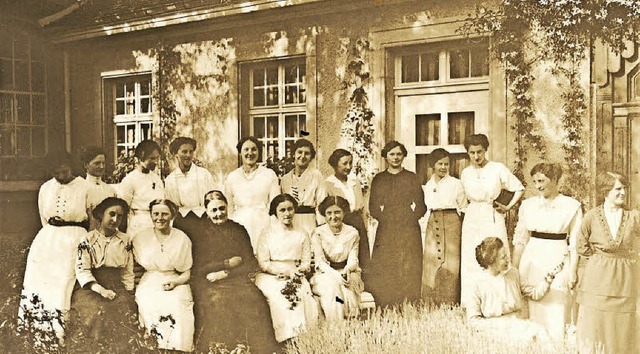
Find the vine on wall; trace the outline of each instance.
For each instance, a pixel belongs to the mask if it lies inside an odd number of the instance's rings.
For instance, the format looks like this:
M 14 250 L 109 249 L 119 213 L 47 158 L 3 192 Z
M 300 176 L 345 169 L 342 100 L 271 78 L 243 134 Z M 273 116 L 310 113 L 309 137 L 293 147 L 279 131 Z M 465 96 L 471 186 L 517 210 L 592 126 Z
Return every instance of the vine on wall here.
M 581 129 L 587 113 L 587 96 L 581 84 L 580 65 L 586 60 L 594 40 L 598 39 L 618 53 L 625 48 L 625 42 L 635 40 L 640 32 L 640 7 L 635 0 L 503 0 L 496 6 L 491 8 L 479 6 L 459 31 L 467 36 L 488 34 L 492 39 L 492 57 L 503 63 L 510 90 L 515 101 L 510 109 L 515 122 L 512 128 L 516 136 L 516 146 L 515 173 L 522 178 L 530 147 L 544 159 L 546 152 L 545 142 L 537 127 L 539 123 L 534 114 L 534 103 L 531 96 L 532 68 L 538 62 L 549 61 L 555 64 L 551 74 L 563 75 L 569 82 L 562 95 L 564 113 L 561 118 L 563 130 L 562 148 L 568 173 L 565 179 L 569 192 L 583 202 L 587 202 L 588 194 L 584 189 L 589 177 L 586 161 L 586 152 L 583 133 Z

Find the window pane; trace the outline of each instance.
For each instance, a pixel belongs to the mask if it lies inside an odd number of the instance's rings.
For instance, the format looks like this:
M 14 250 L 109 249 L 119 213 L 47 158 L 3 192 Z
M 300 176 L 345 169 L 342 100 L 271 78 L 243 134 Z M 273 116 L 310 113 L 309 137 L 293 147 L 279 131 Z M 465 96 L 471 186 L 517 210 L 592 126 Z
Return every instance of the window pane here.
M 151 110 L 150 98 L 142 98 L 141 101 L 140 106 L 141 104 L 141 113 L 149 113 Z
M 461 50 L 454 50 L 450 52 L 450 78 L 454 79 L 457 78 L 465 78 L 469 77 L 469 49 L 463 49 Z
M 290 157 L 293 156 L 294 151 L 292 151 L 293 149 L 293 144 L 295 143 L 295 139 L 285 140 L 285 155 L 286 157 Z
M 285 84 L 296 83 L 301 83 L 304 75 L 305 73 L 305 65 L 293 65 L 291 66 L 286 66 L 285 69 Z
M 136 142 L 136 144 L 143 140 L 149 140 L 153 139 L 153 135 L 152 124 L 151 122 L 146 122 L 144 123 L 140 123 L 141 129 L 141 135 L 142 135 Z
M 116 143 L 118 144 L 122 144 L 126 143 L 126 126 L 122 125 L 118 125 L 116 128 Z
M 475 48 L 471 53 L 471 77 L 486 76 L 489 74 L 489 59 L 488 61 L 489 55 L 488 48 L 484 47 L 479 48 Z
M 402 64 L 402 83 L 411 82 L 419 82 L 419 55 L 406 55 L 401 58 Z
M 286 86 L 285 89 L 285 104 L 292 104 L 299 103 L 298 87 L 296 86 Z
M 468 155 L 463 153 L 457 154 L 451 154 L 450 159 L 450 175 L 459 178 L 461 172 L 464 168 L 468 166 L 469 162 Z
M 32 62 L 32 68 L 31 85 L 32 91 L 37 92 L 45 92 L 45 64 L 41 62 Z
M 253 121 L 253 135 L 257 137 L 258 138 L 264 138 L 265 136 L 265 128 L 264 117 L 255 117 Z
M 46 145 L 45 128 L 32 128 L 32 154 L 35 156 L 41 156 L 45 155 L 46 151 Z
M 304 85 L 300 87 L 299 94 L 299 103 L 306 103 L 306 89 Z
M 254 69 L 253 72 L 253 87 L 264 86 L 265 84 L 265 70 L 264 68 L 260 68 L 258 69 Z
M 13 65 L 11 60 L 4 59 L 0 59 L 0 90 L 9 90 L 13 89 Z
M 31 146 L 30 137 L 30 128 L 24 127 L 18 127 L 16 130 L 16 156 L 30 156 L 30 144 Z
M 421 56 L 421 76 L 420 81 L 435 81 L 439 80 L 439 53 L 435 52 L 436 53 L 426 53 Z
M 416 115 L 416 145 L 418 146 L 439 145 L 440 141 L 440 114 L 432 114 Z
M 298 130 L 298 116 L 296 115 L 289 115 L 285 116 L 285 137 L 292 138 L 290 137 L 295 137 L 299 136 Z
M 271 140 L 266 142 L 266 158 L 271 157 L 278 157 L 279 152 L 277 139 L 276 141 L 271 141 Z M 262 158 L 265 159 L 265 157 Z
M 125 96 L 124 91 L 125 87 L 124 83 L 120 82 L 115 85 L 116 87 L 116 98 L 124 98 Z
M 271 117 L 267 117 L 267 132 L 266 137 L 269 138 L 278 138 L 279 134 L 278 121 L 278 117 L 276 116 L 269 116 Z
M 276 86 L 272 86 L 267 88 L 267 97 L 266 104 L 267 106 L 278 105 L 278 87 Z
M 128 98 L 125 102 L 126 110 L 126 114 L 131 115 L 135 114 L 136 112 L 135 102 L 133 98 Z
M 269 85 L 277 85 L 278 83 L 278 68 L 279 67 L 275 66 L 266 69 L 266 76 L 267 80 L 266 84 Z
M 5 58 L 12 58 L 13 56 L 13 41 L 12 34 L 3 29 L 4 30 L 0 30 L 0 57 Z
M 39 95 L 32 95 L 32 124 L 43 125 L 45 121 L 45 96 Z
M 151 84 L 150 79 L 141 79 L 140 84 L 140 91 L 141 95 L 145 96 L 150 94 L 150 86 Z
M 448 144 L 464 144 L 464 137 L 474 134 L 474 120 L 475 112 L 449 112 L 448 115 L 448 130 L 449 140 Z
M 15 76 L 16 90 L 25 91 L 29 91 L 30 87 L 29 78 L 29 67 L 28 62 L 24 61 L 14 61 L 15 69 Z
M 14 52 L 15 58 L 20 59 L 28 59 L 29 49 L 29 40 L 28 36 L 20 34 L 14 34 Z
M 265 106 L 265 101 L 264 88 L 255 88 L 253 91 L 253 106 L 259 107 L 264 106 Z
M 19 123 L 28 124 L 30 123 L 30 95 L 26 94 L 16 94 L 17 112 L 17 118 Z
M 135 125 L 127 125 L 126 128 L 126 143 L 129 144 L 135 144 L 136 142 L 136 138 Z
M 0 93 L 0 123 L 10 123 L 14 121 L 13 106 L 13 94 L 4 93 Z
M 301 114 L 297 117 L 299 117 L 298 124 L 298 129 L 301 130 L 306 131 L 306 115 L 302 114 Z
M 135 95 L 135 81 L 131 80 L 125 82 L 125 94 L 128 99 L 132 99 Z
M 125 112 L 125 102 L 121 100 L 117 101 L 116 102 L 116 115 L 123 115 Z
M 9 127 L 1 128 L 0 126 L 0 156 L 10 156 L 14 155 L 13 142 L 13 128 L 7 128 Z
M 425 154 L 416 154 L 416 174 L 420 180 L 420 184 L 424 186 L 431 176 L 433 172 L 433 168 L 430 166 L 429 155 Z

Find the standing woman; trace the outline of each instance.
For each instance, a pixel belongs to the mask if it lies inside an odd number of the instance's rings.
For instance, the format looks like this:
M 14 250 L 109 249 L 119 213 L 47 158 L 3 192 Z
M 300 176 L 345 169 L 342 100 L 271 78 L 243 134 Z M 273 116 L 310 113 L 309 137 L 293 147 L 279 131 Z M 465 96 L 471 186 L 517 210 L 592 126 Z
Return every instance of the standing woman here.
M 72 157 L 65 153 L 62 157 L 51 159 L 49 170 L 53 177 L 41 186 L 38 197 L 39 212 L 43 227 L 34 238 L 28 254 L 19 311 L 19 324 L 28 328 L 36 328 L 43 331 L 50 331 L 61 341 L 64 335 L 64 326 L 69 308 L 75 279 L 75 264 L 78 243 L 88 232 L 82 227 L 87 219 L 87 185 L 83 179 L 72 174 Z M 61 311 L 62 323 L 54 319 L 50 328 L 48 323 L 25 323 L 25 320 L 42 317 L 45 311 Z
M 190 237 L 195 233 L 199 231 L 199 223 L 201 218 L 205 213 L 205 209 L 203 201 L 203 196 L 209 191 L 214 189 L 215 183 L 211 174 L 207 169 L 198 166 L 193 163 L 194 152 L 197 146 L 196 140 L 186 137 L 179 137 L 172 141 L 169 147 L 170 153 L 176 157 L 178 167 L 167 176 L 165 180 L 165 186 L 166 198 L 177 204 L 179 208 L 179 213 L 174 222 L 174 226 L 183 231 Z
M 112 185 L 105 183 L 102 179 L 105 172 L 106 161 L 104 149 L 94 146 L 85 146 L 80 151 L 79 156 L 86 172 L 85 180 L 88 188 L 88 198 L 87 202 L 89 207 L 89 214 L 91 221 L 90 230 L 96 229 L 99 224 L 92 216 L 92 210 L 107 197 L 116 197 L 116 192 Z
M 150 333 L 155 329 L 159 349 L 179 350 L 187 352 L 193 350 L 194 326 L 193 300 L 191 290 L 188 283 L 191 274 L 192 260 L 192 245 L 188 237 L 181 231 L 172 227 L 171 222 L 176 216 L 178 208 L 172 201 L 165 199 L 158 199 L 150 202 L 149 209 L 154 226 L 138 233 L 132 239 L 134 258 L 145 270 L 135 293 L 135 297 L 142 326 Z
M 370 275 L 366 279 L 368 285 L 378 304 L 382 306 L 398 304 L 404 300 L 415 301 L 421 299 L 421 281 L 423 257 L 421 231 L 418 221 L 426 212 L 423 189 L 415 173 L 405 170 L 402 166 L 403 160 L 407 155 L 407 151 L 404 145 L 396 141 L 391 141 L 386 144 L 382 151 L 382 155 L 387 161 L 387 169 L 377 174 L 372 181 L 369 208 L 372 217 L 379 221 L 370 266 Z
M 461 172 L 461 180 L 469 202 L 462 225 L 461 268 L 461 303 L 464 307 L 474 288 L 474 281 L 483 271 L 475 259 L 475 248 L 487 237 L 499 237 L 504 244 L 508 244 L 504 214 L 512 208 L 520 199 L 524 192 L 524 186 L 509 170 L 506 166 L 501 163 L 487 160 L 485 156 L 489 143 L 487 136 L 483 134 L 475 134 L 467 137 L 464 144 L 470 159 L 470 165 Z M 495 202 L 503 189 L 514 192 L 512 199 L 505 205 Z M 506 251 L 510 253 L 507 246 Z
M 353 162 L 353 157 L 351 153 L 344 149 L 335 149 L 327 160 L 334 170 L 334 174 L 326 178 L 322 184 L 319 193 L 318 200 L 323 200 L 328 196 L 338 196 L 347 200 L 349 204 L 349 208 L 350 212 L 344 211 L 344 223 L 353 227 L 358 231 L 359 237 L 358 254 L 360 267 L 364 276 L 366 276 L 371 252 L 365 224 L 366 215 L 364 198 L 362 192 L 362 188 L 359 182 L 355 176 L 351 174 Z
M 281 178 L 282 193 L 290 194 L 297 200 L 299 204 L 294 221 L 294 226 L 298 227 L 304 230 L 307 234 L 311 234 L 317 225 L 316 214 L 316 208 L 320 201 L 319 196 L 319 188 L 323 180 L 323 176 L 318 169 L 309 167 L 311 161 L 315 158 L 316 152 L 314 146 L 309 140 L 303 139 L 299 139 L 293 144 L 292 149 L 294 152 L 294 168 Z
M 640 266 L 640 213 L 636 210 L 628 210 L 624 209 L 627 180 L 623 175 L 613 172 L 605 172 L 597 175 L 596 184 L 598 201 L 603 203 L 587 212 L 582 222 L 576 245 L 577 254 L 585 258 L 584 271 L 580 280 L 576 300 L 580 304 L 576 326 L 579 345 L 589 346 L 602 344 L 606 353 L 636 353 L 640 344 L 638 323 L 640 298 L 639 292 Z M 589 353 L 592 348 L 582 348 Z
M 438 305 L 443 303 L 460 304 L 460 259 L 462 215 L 467 206 L 467 201 L 463 186 L 460 180 L 449 175 L 450 155 L 445 149 L 437 148 L 431 152 L 430 158 L 434 173 L 424 186 L 425 198 L 425 203 L 428 207 L 427 218 L 428 222 L 426 231 L 422 280 L 422 295 L 424 299 Z
M 558 193 L 558 182 L 562 174 L 562 166 L 554 163 L 538 163 L 530 172 L 534 186 L 539 195 L 524 200 L 519 209 L 519 215 L 514 237 L 513 264 L 519 271 L 521 283 L 525 294 L 529 297 L 528 306 L 530 319 L 545 328 L 552 338 L 562 340 L 565 332 L 565 325 L 571 323 L 571 311 L 573 300 L 570 292 L 577 279 L 577 264 L 578 258 L 575 251 L 575 244 L 582 218 L 581 204 L 573 198 Z M 553 270 L 555 275 L 547 276 Z
M 127 234 L 134 237 L 137 232 L 153 226 L 149 211 L 149 203 L 154 200 L 164 198 L 164 185 L 159 175 L 154 172 L 159 159 L 161 150 L 158 144 L 151 140 L 144 140 L 137 145 L 135 151 L 135 156 L 138 161 L 136 168 L 123 178 L 117 190 L 119 198 L 124 199 L 131 208 L 128 219 Z
M 308 329 L 315 326 L 318 316 L 318 306 L 311 292 L 310 286 L 304 274 L 310 270 L 312 252 L 308 235 L 302 230 L 295 228 L 293 224 L 297 202 L 290 194 L 280 194 L 270 202 L 269 214 L 277 217 L 277 221 L 263 230 L 257 245 L 256 254 L 261 272 L 256 275 L 255 283 L 265 296 L 269 305 L 276 341 L 281 342 L 294 337 Z
M 268 226 L 270 221 L 268 205 L 271 200 L 281 192 L 277 176 L 274 171 L 258 164 L 259 157 L 262 150 L 262 143 L 254 136 L 241 138 L 236 147 L 242 161 L 242 165 L 228 175 L 225 181 L 225 193 L 229 202 L 230 217 L 245 227 L 249 233 L 254 253 L 261 231 Z

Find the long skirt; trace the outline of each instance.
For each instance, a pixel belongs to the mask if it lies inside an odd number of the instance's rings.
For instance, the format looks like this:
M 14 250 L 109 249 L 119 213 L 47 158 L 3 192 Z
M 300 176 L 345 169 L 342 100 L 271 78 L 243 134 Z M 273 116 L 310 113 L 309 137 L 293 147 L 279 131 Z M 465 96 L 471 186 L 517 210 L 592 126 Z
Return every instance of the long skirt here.
M 281 292 L 285 286 L 288 280 L 280 280 L 274 275 L 263 273 L 257 273 L 255 281 L 256 285 L 266 298 L 270 308 L 271 318 L 276 340 L 280 342 L 294 337 L 310 328 L 314 327 L 317 323 L 318 317 L 318 306 L 312 294 L 309 283 L 303 276 L 301 280 L 302 284 L 298 289 L 296 294 L 299 300 L 294 306 Z
M 227 349 L 232 350 L 239 342 L 248 345 L 253 353 L 271 353 L 277 351 L 277 346 L 271 322 L 268 304 L 259 289 L 250 280 L 232 280 L 227 283 L 226 279 L 214 283 L 196 282 L 192 284 L 196 328 L 195 341 L 198 352 L 208 353 L 211 343 L 222 343 L 226 345 Z
M 324 272 L 317 270 L 310 280 L 313 293 L 319 296 L 320 300 L 320 304 L 325 317 L 329 321 L 335 321 L 347 318 L 355 317 L 359 314 L 360 294 L 364 291 L 364 286 L 361 277 L 360 272 L 351 272 L 348 277 L 348 281 L 346 284 L 340 273 L 340 268 L 332 271 Z
M 488 202 L 471 202 L 467 207 L 464 220 L 462 224 L 461 241 L 461 303 L 463 307 L 467 304 L 475 286 L 475 280 L 481 276 L 483 270 L 477 262 L 475 254 L 475 249 L 486 237 L 498 237 L 503 241 L 509 257 L 510 257 L 504 215 L 494 210 L 492 204 Z
M 570 274 L 568 256 L 564 267 L 555 277 L 548 292 L 542 299 L 535 301 L 529 299 L 528 304 L 529 318 L 546 329 L 550 337 L 561 340 L 564 336 L 566 325 L 571 323 L 571 316 L 572 298 L 567 285 Z M 566 240 L 553 240 L 541 239 L 532 237 L 527 244 L 523 253 L 519 268 L 521 285 L 526 286 L 535 286 L 544 280 L 545 276 L 561 263 L 568 248 Z
M 638 353 L 638 322 L 638 314 L 630 312 L 625 313 L 621 312 L 615 312 L 602 310 L 588 306 L 584 304 L 580 304 L 576 327 L 578 344 L 581 353 L 632 354 Z
M 90 289 L 77 287 L 72 296 L 71 308 L 72 317 L 76 317 L 72 323 L 80 327 L 85 334 L 109 348 L 114 352 L 126 352 L 130 345 L 126 339 L 135 335 L 130 330 L 136 328 L 132 320 L 136 310 L 133 296 L 126 291 L 121 281 L 123 268 L 103 267 L 91 270 L 98 284 L 109 290 L 116 292 L 116 297 L 112 300 L 106 299 Z
M 461 220 L 456 210 L 435 210 L 430 213 L 426 231 L 422 279 L 422 295 L 423 299 L 437 305 L 445 303 L 452 304 L 460 304 L 460 276 Z
M 45 225 L 38 233 L 32 243 L 28 255 L 19 310 L 19 326 L 34 327 L 46 332 L 52 333 L 61 340 L 64 336 L 64 326 L 70 306 L 73 289 L 76 280 L 75 275 L 75 263 L 78 252 L 78 244 L 87 231 L 83 228 L 76 226 L 66 226 L 60 227 Z
M 359 265 L 362 270 L 363 278 L 366 277 L 368 270 L 369 262 L 371 258 L 371 253 L 369 240 L 366 227 L 363 219 L 362 210 L 349 213 L 346 213 L 344 217 L 344 223 L 353 226 L 358 232 L 360 237 L 359 242 L 358 248 L 358 252 Z
M 238 207 L 232 214 L 230 218 L 245 227 L 250 237 L 252 246 L 255 253 L 258 240 L 262 232 L 270 223 L 270 217 L 268 213 L 268 210 L 265 206 L 260 205 L 256 206 L 250 206 Z
M 136 290 L 135 297 L 138 308 L 141 324 L 147 332 L 156 336 L 159 348 L 184 351 L 193 351 L 194 325 L 193 300 L 189 285 L 180 285 L 169 291 L 163 290 L 163 284 L 175 276 L 175 272 L 147 271 L 142 277 Z

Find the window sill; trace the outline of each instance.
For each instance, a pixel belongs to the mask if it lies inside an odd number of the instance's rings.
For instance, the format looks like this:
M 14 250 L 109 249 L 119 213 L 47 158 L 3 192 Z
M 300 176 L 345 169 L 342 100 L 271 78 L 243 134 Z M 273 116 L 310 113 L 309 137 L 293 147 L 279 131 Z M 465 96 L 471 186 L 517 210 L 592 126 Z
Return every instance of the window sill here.
M 43 182 L 39 180 L 22 180 L 20 181 L 0 181 L 0 192 L 10 192 L 31 191 L 38 191 Z

